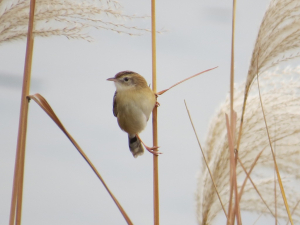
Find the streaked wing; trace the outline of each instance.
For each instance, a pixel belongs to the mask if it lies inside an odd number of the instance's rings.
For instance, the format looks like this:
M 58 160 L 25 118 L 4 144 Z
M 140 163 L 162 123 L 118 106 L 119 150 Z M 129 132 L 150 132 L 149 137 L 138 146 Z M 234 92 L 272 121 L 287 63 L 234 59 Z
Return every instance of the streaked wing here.
M 117 105 L 116 98 L 117 92 L 115 92 L 113 99 L 113 113 L 116 118 L 118 113 L 117 110 Z

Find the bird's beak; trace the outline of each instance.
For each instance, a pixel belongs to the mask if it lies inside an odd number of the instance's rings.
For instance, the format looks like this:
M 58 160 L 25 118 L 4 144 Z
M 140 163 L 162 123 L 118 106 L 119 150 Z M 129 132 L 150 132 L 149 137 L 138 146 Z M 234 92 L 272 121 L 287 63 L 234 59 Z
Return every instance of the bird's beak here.
M 112 78 L 108 78 L 107 81 L 116 81 L 117 79 L 113 77 Z

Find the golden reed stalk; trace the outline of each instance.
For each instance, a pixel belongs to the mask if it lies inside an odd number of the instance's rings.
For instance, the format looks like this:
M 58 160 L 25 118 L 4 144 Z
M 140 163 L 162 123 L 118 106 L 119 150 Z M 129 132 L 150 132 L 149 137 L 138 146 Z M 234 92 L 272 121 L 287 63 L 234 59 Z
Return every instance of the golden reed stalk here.
M 10 216 L 10 220 L 9 224 L 12 225 L 16 224 L 21 225 L 22 202 L 23 188 L 24 166 L 25 158 L 26 134 L 27 128 L 28 105 L 28 101 L 26 97 L 29 93 L 30 88 L 30 84 L 31 68 L 32 60 L 33 46 L 34 38 L 32 33 L 33 31 L 34 14 L 35 6 L 35 0 L 30 0 L 29 26 L 28 24 L 27 42 L 26 53 L 24 71 L 22 92 L 21 101 L 21 105 L 19 123 L 18 137 L 17 144 L 17 150 L 16 155 L 15 166 L 12 195 Z
M 151 19 L 152 31 L 151 29 L 152 35 L 152 88 L 154 93 L 158 92 L 157 91 L 156 78 L 156 27 L 155 6 L 155 0 L 151 0 Z M 159 225 L 159 189 L 158 168 L 158 156 L 153 154 L 153 182 L 154 200 L 153 198 L 154 204 L 154 225 Z M 153 146 L 158 146 L 157 122 L 157 107 L 154 107 L 153 113 L 152 113 L 153 135 Z

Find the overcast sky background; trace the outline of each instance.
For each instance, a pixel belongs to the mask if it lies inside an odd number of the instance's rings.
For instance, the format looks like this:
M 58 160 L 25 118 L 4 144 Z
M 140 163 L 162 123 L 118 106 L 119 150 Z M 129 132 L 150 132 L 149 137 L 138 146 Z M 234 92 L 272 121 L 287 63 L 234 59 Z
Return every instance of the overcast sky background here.
M 112 99 L 115 89 L 114 84 L 105 80 L 120 71 L 130 70 L 140 73 L 151 84 L 151 34 L 146 34 L 137 38 L 104 30 L 92 31 L 95 41 L 91 43 L 81 40 L 69 40 L 65 37 L 35 38 L 33 60 L 31 93 L 40 93 L 45 97 L 67 129 L 76 140 L 95 165 L 112 191 L 135 224 L 153 225 L 152 186 L 152 155 L 147 152 L 141 157 L 134 159 L 128 149 L 127 134 L 120 130 L 112 113 Z M 218 66 L 218 68 L 182 84 L 159 97 L 158 122 L 159 144 L 163 153 L 159 158 L 160 204 L 160 224 L 197 224 L 196 218 L 195 195 L 197 184 L 196 175 L 200 170 L 202 157 L 184 106 L 184 98 L 188 105 L 200 138 L 203 144 L 210 120 L 220 104 L 224 100 L 229 89 L 232 0 L 216 0 L 204 1 L 198 0 L 178 1 L 166 0 L 156 2 L 157 12 L 157 28 L 169 30 L 157 36 L 157 80 L 158 90 L 162 90 L 187 77 L 206 69 Z M 22 225 L 82 224 L 125 224 L 124 219 L 100 182 L 66 137 L 45 113 L 32 101 L 30 105 L 27 140 Z M 16 147 L 23 70 L 24 64 L 26 40 L 0 44 L 0 181 L 0 224 L 8 224 Z M 237 1 L 236 42 L 236 56 L 235 65 L 236 83 L 245 80 L 252 51 L 263 14 L 267 7 L 269 0 L 253 0 L 251 1 Z M 151 15 L 151 1 L 131 0 L 120 0 L 126 14 Z M 152 142 L 151 121 L 141 136 L 149 146 Z M 140 26 L 151 28 L 150 19 L 145 19 L 138 22 Z M 252 224 L 254 221 L 244 221 L 244 224 Z

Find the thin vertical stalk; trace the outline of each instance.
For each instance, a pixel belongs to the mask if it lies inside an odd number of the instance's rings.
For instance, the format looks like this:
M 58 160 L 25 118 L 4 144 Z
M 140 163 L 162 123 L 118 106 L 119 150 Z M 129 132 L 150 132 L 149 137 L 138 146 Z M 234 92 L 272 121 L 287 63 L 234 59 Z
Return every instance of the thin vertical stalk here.
M 152 31 L 151 29 L 152 35 L 152 88 L 154 93 L 158 92 L 157 91 L 156 78 L 156 19 L 155 4 L 155 0 L 151 0 L 151 19 Z M 159 189 L 158 168 L 158 156 L 153 154 L 153 188 L 154 200 L 153 198 L 154 204 L 154 225 L 159 225 Z M 158 146 L 157 122 L 157 107 L 154 107 L 153 113 L 152 113 L 153 135 L 153 146 Z
M 233 132 L 233 127 L 234 111 L 233 107 L 234 99 L 234 51 L 235 33 L 235 20 L 236 4 L 236 0 L 233 0 L 233 4 L 232 21 L 232 33 L 231 52 L 231 62 L 230 81 L 230 116 L 231 132 Z M 233 133 L 232 134 L 235 136 Z
M 31 0 L 30 3 L 29 21 L 27 38 L 27 42 L 25 62 L 24 70 L 22 91 L 20 112 L 19 125 L 17 145 L 17 149 L 15 163 L 14 179 L 13 184 L 12 196 L 10 216 L 10 225 L 12 225 L 16 222 L 17 225 L 21 224 L 22 203 L 23 187 L 24 168 L 25 158 L 26 133 L 27 129 L 28 102 L 26 96 L 29 95 L 30 85 L 31 68 L 33 48 L 33 33 L 32 35 L 33 27 L 34 16 L 35 4 L 35 0 Z M 17 209 L 17 214 L 15 213 Z
M 236 174 L 235 165 L 234 150 L 232 134 L 231 129 L 229 122 L 228 116 L 229 115 L 225 114 L 226 123 L 227 131 L 228 143 L 230 155 L 229 159 L 230 165 L 230 180 L 231 184 L 230 188 L 231 192 L 234 188 L 233 185 L 235 182 Z M 234 223 L 234 211 L 232 211 L 232 207 L 230 207 L 229 210 L 230 210 L 230 214 L 227 221 L 227 224 L 233 225 Z M 233 195 L 234 194 L 231 194 L 231 199 Z M 232 202 L 232 199 L 229 200 Z
M 232 33 L 231 52 L 231 60 L 230 79 L 230 125 L 231 133 L 233 132 L 233 128 L 232 124 L 233 120 L 233 111 L 234 91 L 234 43 L 235 23 L 235 0 L 233 0 L 232 22 Z M 230 187 L 228 211 L 228 217 L 227 224 L 231 224 L 233 219 L 232 216 L 232 208 L 233 188 L 233 170 L 231 162 L 230 164 Z
M 233 0 L 232 22 L 232 32 L 231 53 L 231 61 L 230 82 L 230 128 L 232 136 L 233 146 L 234 148 L 235 144 L 235 130 L 234 111 L 233 107 L 234 103 L 234 54 L 235 32 L 235 26 L 236 4 L 236 0 Z M 233 224 L 234 222 L 234 217 L 230 216 L 232 215 L 232 206 L 233 190 L 235 193 L 235 197 L 236 201 L 235 212 L 237 216 L 237 223 L 241 225 L 241 220 L 239 211 L 239 207 L 237 186 L 237 178 L 232 176 L 236 176 L 236 174 L 234 170 L 236 169 L 238 153 L 236 150 L 235 161 L 234 159 L 235 166 L 231 164 L 230 169 L 230 196 L 229 200 L 228 217 L 229 221 L 228 222 Z
M 277 214 L 278 216 L 277 211 L 277 190 L 276 185 L 277 187 L 276 178 L 276 169 L 274 165 L 274 193 L 275 203 L 274 201 L 275 207 L 275 225 L 279 224 L 277 222 Z M 276 140 L 274 143 L 274 153 L 276 159 Z M 275 141 L 276 139 L 276 121 L 275 123 Z

